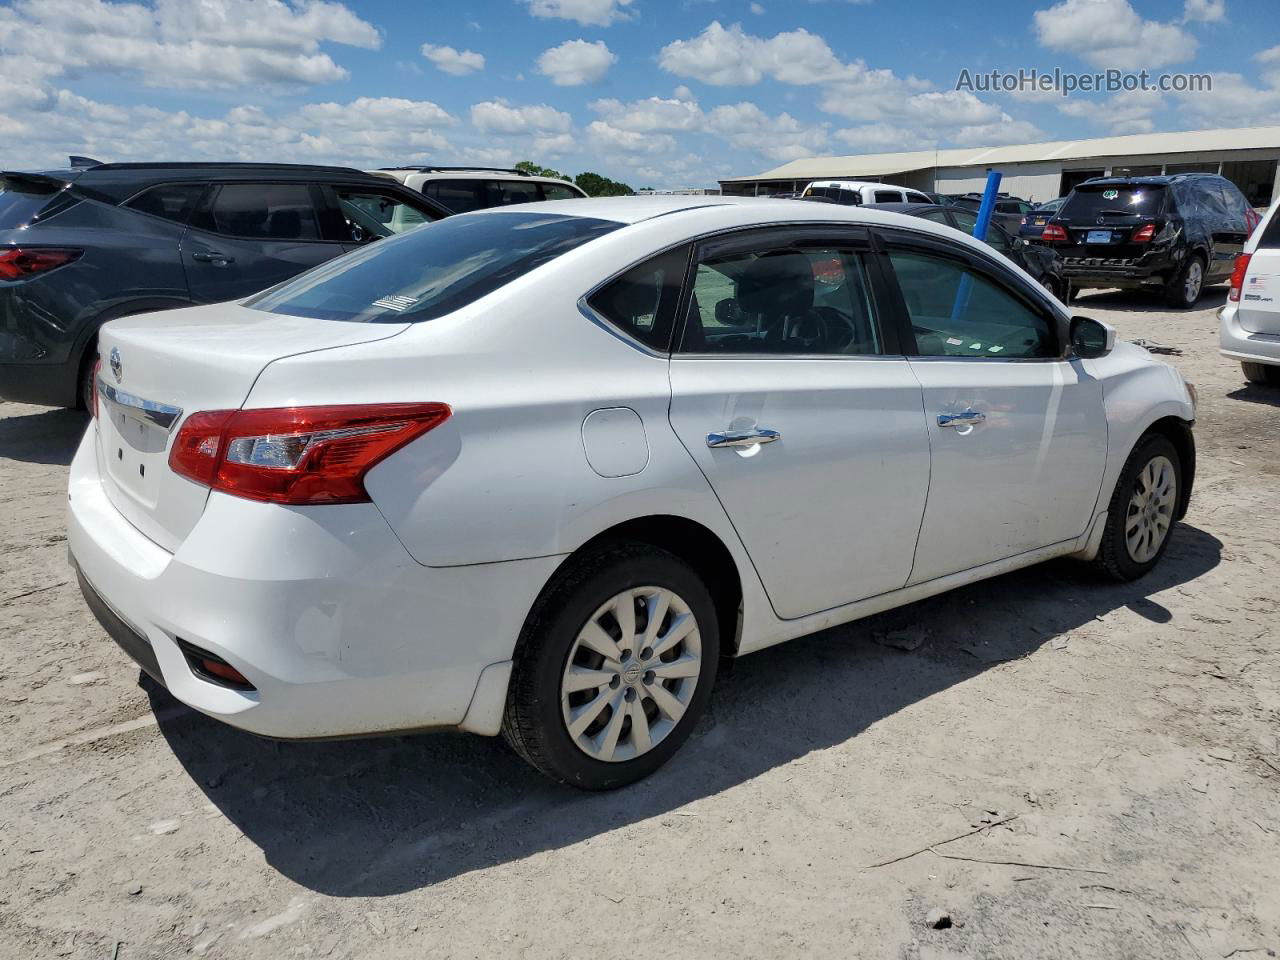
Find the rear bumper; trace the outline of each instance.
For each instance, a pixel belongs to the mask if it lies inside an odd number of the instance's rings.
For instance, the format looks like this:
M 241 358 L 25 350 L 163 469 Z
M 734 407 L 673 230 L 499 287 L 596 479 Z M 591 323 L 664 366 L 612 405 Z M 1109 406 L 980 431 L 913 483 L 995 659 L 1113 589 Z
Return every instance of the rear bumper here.
M 68 407 L 78 404 L 78 365 L 64 362 L 31 362 L 27 363 L 0 363 L 0 400 L 41 405 Z
M 1078 287 L 1127 287 L 1160 286 L 1167 282 L 1169 276 L 1177 268 L 1180 258 L 1170 251 L 1144 255 L 1136 258 L 1087 256 L 1065 254 L 1060 251 L 1062 275 Z
M 413 561 L 372 504 L 293 509 L 214 494 L 192 532 L 174 554 L 167 552 L 133 528 L 106 498 L 98 467 L 93 424 L 72 463 L 68 507 L 68 542 L 90 606 L 111 637 L 178 699 L 201 712 L 257 734 L 290 740 L 457 726 L 489 733 L 497 730 L 504 698 L 488 682 L 483 696 L 475 696 L 484 668 L 510 660 L 526 612 L 559 561 L 549 558 L 455 568 L 426 568 Z M 177 642 L 180 638 L 226 660 L 247 677 L 256 689 L 247 692 L 222 686 L 194 673 Z
M 1243 361 L 1280 365 L 1280 334 L 1259 333 L 1247 331 L 1240 325 L 1238 307 L 1234 304 L 1230 303 L 1220 311 L 1220 352 L 1228 358 Z

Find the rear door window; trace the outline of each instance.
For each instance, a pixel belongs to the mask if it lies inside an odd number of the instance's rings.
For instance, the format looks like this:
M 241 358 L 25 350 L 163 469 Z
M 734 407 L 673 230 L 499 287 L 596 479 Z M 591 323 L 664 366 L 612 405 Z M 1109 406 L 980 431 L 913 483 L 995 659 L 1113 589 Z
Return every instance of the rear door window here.
M 874 193 L 875 203 L 889 203 L 902 202 L 902 192 L 894 190 L 876 190 Z
M 487 182 L 482 180 L 456 180 L 444 179 L 429 181 L 423 188 L 423 194 L 437 201 L 456 214 L 489 207 Z
M 251 239 L 274 240 L 320 240 L 318 219 L 310 187 L 305 184 L 225 184 L 218 190 L 210 211 L 214 232 L 230 236 Z
M 566 253 L 622 226 L 614 221 L 543 214 L 507 212 L 475 217 L 449 217 L 427 229 L 411 231 L 369 246 L 321 266 L 247 301 L 246 305 L 267 312 L 340 321 L 401 323 L 425 321 L 449 314 Z
M 184 225 L 188 222 L 193 210 L 207 188 L 207 184 L 166 184 L 153 187 L 135 196 L 125 204 L 128 208 Z
M 1280 216 L 1272 215 L 1258 242 L 1259 248 L 1273 250 L 1271 249 L 1280 250 Z
M 499 206 L 540 201 L 539 186 L 535 181 L 493 181 L 489 183 L 490 193 L 490 206 Z
M 544 200 L 551 200 L 576 199 L 581 196 L 575 191 L 563 185 L 559 184 L 541 183 L 540 185 Z
M 374 191 L 335 187 L 334 192 L 343 223 L 343 242 L 365 243 L 399 234 L 437 219 L 397 197 Z
M 689 247 L 683 246 L 636 266 L 611 282 L 589 298 L 588 303 L 602 316 L 623 331 L 653 349 L 665 352 L 669 349 L 676 310 L 689 258 Z

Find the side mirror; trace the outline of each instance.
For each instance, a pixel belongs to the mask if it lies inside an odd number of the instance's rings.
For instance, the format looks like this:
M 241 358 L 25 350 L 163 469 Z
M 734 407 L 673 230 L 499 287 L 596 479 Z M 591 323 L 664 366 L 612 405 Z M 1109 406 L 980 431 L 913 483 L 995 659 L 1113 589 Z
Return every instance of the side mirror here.
M 1070 319 L 1069 338 L 1073 357 L 1084 359 L 1091 359 L 1106 356 L 1113 349 L 1115 342 L 1115 329 L 1090 317 L 1077 315 Z

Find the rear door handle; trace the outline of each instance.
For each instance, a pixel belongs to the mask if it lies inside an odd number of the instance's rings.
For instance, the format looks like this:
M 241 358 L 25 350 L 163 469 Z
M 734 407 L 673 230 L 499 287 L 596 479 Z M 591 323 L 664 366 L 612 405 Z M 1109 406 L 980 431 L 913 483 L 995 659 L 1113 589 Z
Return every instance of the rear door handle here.
M 226 265 L 234 262 L 235 258 L 215 251 L 196 251 L 191 254 L 192 259 L 198 262 L 211 263 L 217 265 Z
M 714 432 L 708 434 L 706 438 L 707 446 L 711 448 L 734 447 L 747 447 L 762 444 L 771 443 L 780 439 L 781 435 L 778 431 L 766 428 L 756 428 L 749 430 Z
M 939 427 L 959 427 L 976 425 L 985 421 L 986 417 L 984 413 L 970 410 L 955 414 L 940 414 L 937 419 Z

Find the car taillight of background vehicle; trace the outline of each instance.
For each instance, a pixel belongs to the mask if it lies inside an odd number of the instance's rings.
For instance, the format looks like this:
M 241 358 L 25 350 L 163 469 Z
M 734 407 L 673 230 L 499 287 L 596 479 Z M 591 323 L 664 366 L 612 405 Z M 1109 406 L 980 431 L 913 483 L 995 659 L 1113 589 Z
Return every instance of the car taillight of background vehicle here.
M 76 260 L 82 255 L 83 251 L 76 249 L 28 248 L 9 248 L 0 251 L 0 280 L 19 280 L 54 269 Z
M 92 418 L 96 420 L 99 414 L 99 393 L 98 386 L 102 363 L 101 354 L 96 356 L 92 372 L 92 377 L 90 385 L 89 398 L 90 411 Z
M 322 406 L 199 412 L 188 417 L 176 436 L 169 455 L 169 467 L 179 475 L 212 489 L 245 498 L 291 505 L 367 502 L 370 498 L 362 483 L 365 475 L 376 463 L 450 418 L 452 410 L 444 403 Z
M 1068 235 L 1065 229 L 1057 224 L 1049 224 L 1044 227 L 1042 235 L 1042 241 L 1048 244 L 1066 243 L 1069 239 Z
M 1229 301 L 1236 302 L 1240 301 L 1243 284 L 1251 258 L 1251 254 L 1246 253 L 1238 255 L 1235 261 L 1233 272 L 1230 279 L 1230 287 L 1228 297 Z
M 1149 243 L 1155 235 L 1155 224 L 1148 223 L 1137 229 L 1131 236 L 1131 242 L 1136 244 Z

